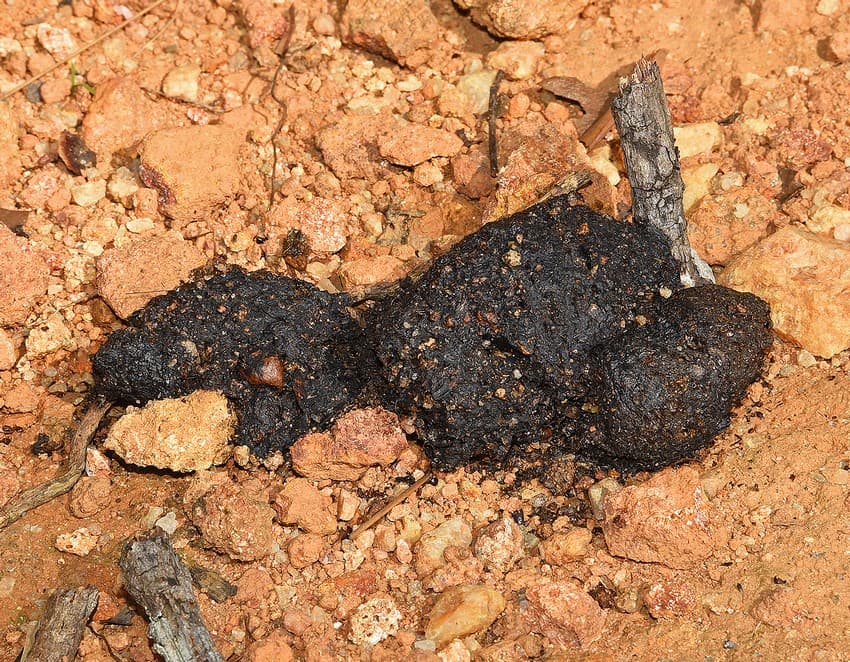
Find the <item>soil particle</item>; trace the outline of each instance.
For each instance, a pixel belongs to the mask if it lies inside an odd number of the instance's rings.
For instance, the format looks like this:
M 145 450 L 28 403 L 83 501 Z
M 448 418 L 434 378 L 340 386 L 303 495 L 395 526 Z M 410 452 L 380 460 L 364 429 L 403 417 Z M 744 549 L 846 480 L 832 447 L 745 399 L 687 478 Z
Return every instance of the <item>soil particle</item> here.
M 266 496 L 258 486 L 244 483 L 236 484 L 225 475 L 213 474 L 214 478 L 200 475 L 187 491 L 184 500 L 192 521 L 200 531 L 202 544 L 239 561 L 253 561 L 267 557 L 272 552 L 274 511 L 268 503 Z
M 454 518 L 444 522 L 434 529 L 422 535 L 414 548 L 414 561 L 417 574 L 423 578 L 445 564 L 447 560 L 445 554 L 449 547 L 464 549 L 469 547 L 472 542 L 472 531 L 468 524 L 460 518 Z
M 368 467 L 376 465 L 387 466 L 396 460 L 409 444 L 401 429 L 396 415 L 379 408 L 354 409 L 338 419 L 329 433 L 314 433 L 305 436 L 296 441 L 290 449 L 290 456 L 294 470 L 303 476 L 318 480 L 358 480 Z
M 440 595 L 430 612 L 425 630 L 425 636 L 439 646 L 443 646 L 453 640 L 477 633 L 488 628 L 505 608 L 506 602 L 502 594 L 497 590 L 481 585 L 470 584 L 449 588 Z
M 72 490 L 69 505 L 69 510 L 73 516 L 83 519 L 88 518 L 98 513 L 108 505 L 111 495 L 111 479 L 107 476 L 83 476 Z
M 607 612 L 574 581 L 554 581 L 541 583 L 530 587 L 525 591 L 528 604 L 524 617 L 532 630 L 543 634 L 563 648 L 584 648 L 600 637 L 605 626 Z
M 0 263 L 4 266 L 0 272 L 0 325 L 9 326 L 24 323 L 33 309 L 36 300 L 47 292 L 49 269 L 47 264 L 25 239 L 16 236 L 7 227 L 0 225 Z
M 402 616 L 395 603 L 392 599 L 385 597 L 376 597 L 365 602 L 356 609 L 349 619 L 349 639 L 357 646 L 373 646 L 379 642 L 395 635 L 398 631 Z
M 657 619 L 661 618 L 680 617 L 690 615 L 696 615 L 699 611 L 699 605 L 693 587 L 686 582 L 673 578 L 652 584 L 648 589 L 644 598 L 644 602 L 651 616 Z
M 569 531 L 555 533 L 540 544 L 541 558 L 548 564 L 560 566 L 579 561 L 585 557 L 592 539 L 592 532 L 586 527 L 573 527 Z
M 456 3 L 464 9 L 470 9 L 472 19 L 499 37 L 508 37 L 514 39 L 535 39 L 562 30 L 564 26 L 574 22 L 587 4 L 589 0 L 556 0 L 544 4 L 528 0 L 460 0 Z
M 406 166 L 415 166 L 435 157 L 450 157 L 456 155 L 461 149 L 463 144 L 459 137 L 444 130 L 413 124 L 405 124 L 379 138 L 378 147 L 381 156 L 396 164 Z
M 399 63 L 412 65 L 422 61 L 422 55 L 417 56 L 416 52 L 434 45 L 436 36 L 440 33 L 440 25 L 431 10 L 428 3 L 423 0 L 350 0 L 347 4 L 341 18 L 341 31 L 346 42 Z
M 297 569 L 305 568 L 316 562 L 320 557 L 324 549 L 324 542 L 321 535 L 314 533 L 302 533 L 291 540 L 287 548 L 290 564 Z
M 622 491 L 608 495 L 604 504 L 605 520 L 602 526 L 607 546 L 612 554 L 637 561 L 659 563 L 672 568 L 691 568 L 725 546 L 729 539 L 729 532 L 716 509 L 703 494 L 697 470 L 690 466 L 675 469 L 665 469 L 642 484 L 625 487 Z
M 317 253 L 337 253 L 345 247 L 348 238 L 354 229 L 354 224 L 351 216 L 340 203 L 320 198 L 314 198 L 308 201 L 299 201 L 294 198 L 287 198 L 272 208 L 267 219 L 267 230 L 269 241 L 282 243 L 292 230 L 299 230 L 307 240 L 309 249 Z
M 305 532 L 326 535 L 335 532 L 337 522 L 331 511 L 332 503 L 331 498 L 324 495 L 305 478 L 290 478 L 284 485 L 282 490 L 275 496 L 273 504 L 279 523 L 286 525 L 296 525 Z
M 182 235 L 175 231 L 167 231 L 161 235 L 140 237 L 126 243 L 119 248 L 107 249 L 96 261 L 97 275 L 96 286 L 99 293 L 119 318 L 126 319 L 157 295 L 167 292 L 188 279 L 192 271 L 201 267 L 206 263 L 206 258 L 192 243 L 184 241 Z
M 288 642 L 289 640 L 287 633 L 281 630 L 276 630 L 265 638 L 250 645 L 244 655 L 245 662 L 292 662 L 294 656 L 291 648 Z
M 496 570 L 506 574 L 525 554 L 523 533 L 519 526 L 509 517 L 502 518 L 486 526 L 477 533 L 473 549 L 476 557 L 483 563 L 485 568 Z
M 402 261 L 391 255 L 380 255 L 380 256 L 357 259 L 345 263 L 338 271 L 340 282 L 346 291 L 356 292 L 371 288 L 396 282 L 408 273 Z
M 788 227 L 780 230 L 735 258 L 721 276 L 720 282 L 737 290 L 752 292 L 765 299 L 769 303 L 774 326 L 779 334 L 792 340 L 817 356 L 828 358 L 850 347 L 850 301 L 844 294 L 850 286 L 850 248 L 847 243 L 819 236 L 796 227 Z M 820 284 L 817 288 L 809 286 L 813 279 Z
M 729 192 L 722 196 L 706 196 L 694 206 L 688 216 L 688 235 L 692 246 L 702 258 L 712 265 L 726 265 L 732 258 L 767 236 L 770 226 L 779 224 L 779 214 L 774 203 L 748 186 Z
M 83 121 L 82 137 L 85 144 L 99 155 L 99 162 L 105 161 L 101 156 L 135 146 L 150 132 L 162 127 L 167 120 L 162 108 L 150 100 L 132 79 L 122 76 L 105 81 L 98 85 L 94 98 Z
M 126 462 L 139 466 L 151 466 L 178 472 L 187 472 L 203 470 L 224 462 L 230 455 L 229 439 L 234 429 L 235 418 L 231 412 L 226 398 L 217 392 L 198 390 L 184 397 L 152 401 L 142 408 L 129 407 L 123 417 L 113 424 L 104 443 L 105 448 L 113 451 Z
M 82 557 L 88 556 L 94 550 L 98 543 L 100 536 L 95 533 L 85 526 L 68 533 L 64 533 L 57 536 L 55 543 L 56 549 L 60 551 Z
M 7 330 L 0 329 L 0 370 L 9 370 L 14 366 L 20 354 L 20 348 L 22 344 L 22 338 L 18 335 Z
M 487 66 L 494 70 L 502 70 L 511 80 L 522 80 L 532 77 L 536 72 L 545 52 L 543 44 L 533 41 L 504 41 L 487 57 Z
M 177 221 L 186 222 L 202 217 L 234 197 L 239 190 L 240 182 L 239 154 L 244 141 L 244 131 L 225 125 L 203 125 L 197 126 L 164 129 L 148 134 L 140 148 L 140 177 L 145 184 L 156 189 L 159 196 L 159 208 L 162 213 Z

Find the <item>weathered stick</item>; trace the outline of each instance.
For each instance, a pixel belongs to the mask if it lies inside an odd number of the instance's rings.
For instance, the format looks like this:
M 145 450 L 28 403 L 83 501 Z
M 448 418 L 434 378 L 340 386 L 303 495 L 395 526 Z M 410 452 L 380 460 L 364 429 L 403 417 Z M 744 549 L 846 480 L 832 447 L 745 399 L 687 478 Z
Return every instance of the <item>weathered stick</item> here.
M 26 662 L 52 662 L 58 660 L 72 661 L 75 657 L 87 623 L 98 604 L 99 593 L 96 587 L 89 586 L 72 589 L 57 590 L 51 595 L 47 602 L 35 634 L 33 644 L 25 658 Z
M 371 528 L 393 508 L 421 488 L 431 477 L 431 472 L 427 471 L 423 476 L 400 493 L 392 498 L 382 507 L 349 535 L 349 540 L 354 540 Z
M 85 470 L 86 450 L 103 417 L 111 406 L 111 402 L 94 402 L 86 413 L 71 442 L 66 472 L 54 478 L 27 490 L 10 500 L 0 511 L 0 530 L 16 521 L 29 511 L 71 490 Z
M 190 662 L 201 660 L 208 662 L 223 662 L 223 658 L 215 647 L 211 636 L 202 619 L 199 607 L 193 590 L 190 572 L 176 554 L 166 534 L 158 529 L 125 543 L 119 563 L 123 573 L 125 589 L 144 610 L 149 620 L 149 635 L 153 641 L 153 649 L 168 662 Z
M 165 2 L 167 0 L 156 0 L 156 1 L 120 24 L 108 30 L 88 43 L 77 49 L 69 55 L 47 69 L 27 79 L 0 96 L 0 101 L 7 99 L 30 84 L 39 80 L 45 76 L 59 68 L 64 66 L 72 60 L 95 45 L 101 42 L 113 34 L 125 28 L 133 22 L 139 19 Z
M 672 254 L 680 266 L 682 282 L 688 286 L 712 280 L 710 268 L 694 255 L 689 243 L 683 205 L 684 186 L 668 108 L 658 65 L 642 58 L 636 66 L 633 75 L 620 80 L 620 92 L 612 102 L 612 111 L 619 134 L 632 191 L 634 221 L 655 227 L 668 238 Z

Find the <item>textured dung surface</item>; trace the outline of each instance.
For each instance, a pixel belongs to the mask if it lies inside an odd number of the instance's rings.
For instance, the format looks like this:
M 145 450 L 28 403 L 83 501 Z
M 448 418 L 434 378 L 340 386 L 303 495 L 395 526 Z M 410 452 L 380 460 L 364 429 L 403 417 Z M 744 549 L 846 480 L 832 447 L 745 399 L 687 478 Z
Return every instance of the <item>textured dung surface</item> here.
M 364 375 L 374 363 L 364 348 L 361 331 L 346 310 L 347 298 L 332 296 L 307 283 L 265 272 L 246 273 L 238 269 L 183 285 L 163 296 L 157 297 L 129 320 L 131 327 L 113 333 L 93 361 L 99 392 L 122 403 L 142 403 L 148 400 L 181 395 L 198 388 L 221 390 L 235 405 L 240 416 L 235 442 L 248 445 L 261 457 L 273 450 L 287 448 L 299 435 L 311 429 L 326 425 L 358 396 L 367 380 Z M 281 385 L 256 384 L 256 374 L 264 358 L 279 359 L 283 377 Z
M 597 348 L 592 354 L 592 382 L 589 397 L 598 408 L 594 434 L 588 434 L 581 447 L 581 456 L 631 469 L 656 469 L 691 456 L 729 425 L 731 409 L 740 402 L 748 386 L 760 376 L 771 341 L 769 308 L 764 301 L 750 294 L 736 292 L 716 284 L 677 291 L 669 300 L 660 303 L 656 320 Z
M 436 467 L 447 470 L 476 460 L 494 463 L 515 456 L 553 459 L 574 452 L 585 459 L 629 471 L 663 466 L 689 457 L 728 425 L 730 412 L 759 373 L 771 338 L 767 306 L 760 299 L 715 285 L 678 291 L 679 272 L 662 237 L 650 229 L 619 222 L 556 198 L 483 227 L 436 260 L 420 278 L 402 283 L 396 292 L 365 313 L 365 331 L 352 319 L 346 297 L 327 294 L 307 283 L 264 272 L 245 273 L 239 269 L 188 284 L 153 300 L 130 319 L 131 328 L 115 332 L 93 360 L 99 391 L 113 400 L 136 403 L 184 394 L 198 388 L 221 390 L 233 403 L 240 416 L 235 442 L 248 445 L 259 456 L 287 448 L 305 431 L 325 427 L 345 408 L 379 399 L 384 406 L 411 417 L 425 451 Z M 270 360 L 278 367 L 276 383 L 256 383 L 261 367 Z
M 449 469 L 474 459 L 498 460 L 515 448 L 562 433 L 583 402 L 590 349 L 619 335 L 634 324 L 635 315 L 649 315 L 661 288 L 679 288 L 679 272 L 662 238 L 653 232 L 599 215 L 585 208 L 569 207 L 561 196 L 486 226 L 440 257 L 420 279 L 374 311 L 368 327 L 398 408 L 414 412 L 418 435 L 436 466 Z

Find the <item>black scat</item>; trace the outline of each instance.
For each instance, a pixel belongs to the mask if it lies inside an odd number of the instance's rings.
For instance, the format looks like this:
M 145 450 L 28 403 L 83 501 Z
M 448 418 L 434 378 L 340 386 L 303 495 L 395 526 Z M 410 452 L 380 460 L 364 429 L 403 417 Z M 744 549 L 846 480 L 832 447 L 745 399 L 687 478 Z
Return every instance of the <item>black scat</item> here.
M 229 398 L 240 415 L 234 442 L 247 445 L 259 456 L 287 448 L 300 434 L 327 424 L 358 397 L 374 374 L 375 363 L 364 343 L 361 330 L 347 311 L 348 297 L 330 295 L 305 282 L 265 272 L 248 273 L 238 268 L 223 274 L 185 284 L 162 296 L 156 297 L 128 320 L 131 328 L 115 331 L 94 358 L 93 367 L 100 393 L 118 402 L 140 404 L 152 399 L 180 396 L 198 388 L 219 390 Z M 285 369 L 282 387 L 252 384 L 245 363 L 255 355 L 282 357 Z
M 339 413 L 352 406 L 377 403 L 411 417 L 427 456 L 439 470 L 474 462 L 497 463 L 538 453 L 537 466 L 545 469 L 553 458 L 576 452 L 580 459 L 630 472 L 674 463 L 690 456 L 726 426 L 747 385 L 759 377 L 771 338 L 766 303 L 715 285 L 680 291 L 679 272 L 663 237 L 647 227 L 622 223 L 556 197 L 484 227 L 438 258 L 421 277 L 402 282 L 391 295 L 361 313 L 364 329 L 353 319 L 348 296 L 324 293 L 308 283 L 265 272 L 247 273 L 239 269 L 189 283 L 153 300 L 129 320 L 130 328 L 113 333 L 93 360 L 98 392 L 116 401 L 137 403 L 185 394 L 197 388 L 219 389 L 232 401 L 240 417 L 235 442 L 247 444 L 258 457 L 287 447 L 305 431 L 328 426 Z M 278 357 L 285 375 L 281 388 L 253 380 L 251 358 Z

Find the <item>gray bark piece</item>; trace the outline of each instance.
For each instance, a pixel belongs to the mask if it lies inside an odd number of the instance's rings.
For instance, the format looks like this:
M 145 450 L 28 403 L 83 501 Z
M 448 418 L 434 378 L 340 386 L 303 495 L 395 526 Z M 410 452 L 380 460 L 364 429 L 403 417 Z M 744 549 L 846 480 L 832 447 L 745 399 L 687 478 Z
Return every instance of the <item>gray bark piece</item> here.
M 223 662 L 223 658 L 215 647 L 211 636 L 202 619 L 199 607 L 193 590 L 190 572 L 176 554 L 166 534 L 158 529 L 153 532 L 128 542 L 124 546 L 120 560 L 126 590 L 144 610 L 149 620 L 149 635 L 153 641 L 153 648 L 167 662 Z
M 98 604 L 99 592 L 94 586 L 55 591 L 48 600 L 34 637 L 33 644 L 26 658 L 27 662 L 52 662 L 58 660 L 66 660 L 70 662 L 74 660 L 87 623 Z
M 619 93 L 612 102 L 612 112 L 619 133 L 627 171 L 632 190 L 633 215 L 636 222 L 650 225 L 662 232 L 669 239 L 671 252 L 680 266 L 682 283 L 687 286 L 714 281 L 710 268 L 692 250 L 689 243 L 683 205 L 684 186 L 681 174 L 678 152 L 675 144 L 670 115 L 657 63 L 641 59 L 630 77 L 621 79 Z

